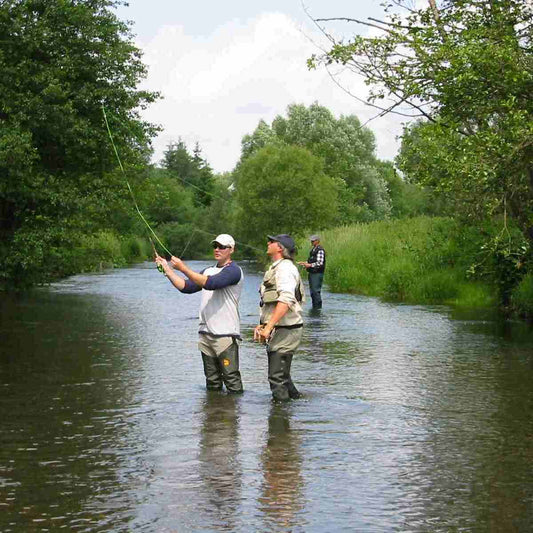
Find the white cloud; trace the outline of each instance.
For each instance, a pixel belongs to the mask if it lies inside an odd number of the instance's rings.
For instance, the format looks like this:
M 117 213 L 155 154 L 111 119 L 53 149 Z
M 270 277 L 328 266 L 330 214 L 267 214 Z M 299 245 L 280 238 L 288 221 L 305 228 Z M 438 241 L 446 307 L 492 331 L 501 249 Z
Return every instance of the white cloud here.
M 201 38 L 188 35 L 182 26 L 172 25 L 161 27 L 154 38 L 138 45 L 144 50 L 144 60 L 150 71 L 143 87 L 162 92 L 164 99 L 150 107 L 144 115 L 147 120 L 162 125 L 164 132 L 154 141 L 155 161 L 159 161 L 168 143 L 181 137 L 191 149 L 199 141 L 205 157 L 216 171 L 232 170 L 240 155 L 240 144 L 242 136 L 253 131 L 261 118 L 270 123 L 277 114 L 285 114 L 286 107 L 292 103 L 310 104 L 315 100 L 337 114 L 355 114 L 364 122 L 377 112 L 351 98 L 334 84 L 324 70 L 308 71 L 306 61 L 317 49 L 288 16 L 280 13 L 264 13 L 244 22 L 235 20 L 218 27 L 210 36 Z M 368 124 L 376 133 L 379 157 L 392 158 L 398 149 L 394 138 L 399 132 L 398 121 L 392 116 Z M 366 89 L 362 81 L 352 78 L 348 79 L 357 94 L 364 94 Z

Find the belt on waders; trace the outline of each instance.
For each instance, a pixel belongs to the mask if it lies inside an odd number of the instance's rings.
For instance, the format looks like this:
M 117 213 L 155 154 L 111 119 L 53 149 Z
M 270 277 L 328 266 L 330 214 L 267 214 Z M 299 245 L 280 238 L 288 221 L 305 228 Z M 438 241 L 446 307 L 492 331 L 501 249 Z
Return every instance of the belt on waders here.
M 277 325 L 273 327 L 276 329 L 294 329 L 301 328 L 303 327 L 303 323 L 299 323 L 301 324 L 287 325 Z M 267 325 L 264 323 L 259 324 L 262 326 L 263 326 Z

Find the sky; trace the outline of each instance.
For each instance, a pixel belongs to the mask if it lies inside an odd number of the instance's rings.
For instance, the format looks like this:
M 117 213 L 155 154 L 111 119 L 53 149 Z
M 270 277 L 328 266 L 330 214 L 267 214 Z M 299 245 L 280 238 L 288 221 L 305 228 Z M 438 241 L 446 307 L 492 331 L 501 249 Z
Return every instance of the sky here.
M 270 124 L 277 115 L 286 116 L 287 106 L 293 103 L 309 105 L 315 102 L 329 109 L 336 117 L 354 114 L 363 122 L 375 116 L 376 110 L 361 103 L 337 86 L 323 67 L 309 71 L 306 61 L 313 54 L 317 54 L 328 42 L 309 17 L 346 17 L 366 20 L 368 16 L 381 17 L 380 0 L 305 0 L 243 0 L 129 0 L 129 5 L 117 8 L 116 12 L 121 19 L 131 21 L 136 44 L 143 52 L 143 61 L 148 69 L 147 78 L 141 83 L 141 88 L 160 92 L 163 98 L 143 112 L 143 118 L 162 127 L 162 131 L 153 142 L 155 164 L 160 161 L 168 144 L 182 139 L 191 151 L 197 142 L 201 148 L 203 156 L 215 172 L 232 171 L 239 159 L 242 137 L 253 132 L 261 119 Z M 397 153 L 403 118 L 391 115 L 370 121 L 368 126 L 376 136 L 376 155 L 382 159 L 392 159 Z M 364 97 L 367 90 L 363 80 L 352 73 L 343 73 L 343 85 L 353 94 Z M 365 36 L 367 30 L 364 26 L 346 23 L 328 27 L 338 35 L 350 36 L 357 32 Z

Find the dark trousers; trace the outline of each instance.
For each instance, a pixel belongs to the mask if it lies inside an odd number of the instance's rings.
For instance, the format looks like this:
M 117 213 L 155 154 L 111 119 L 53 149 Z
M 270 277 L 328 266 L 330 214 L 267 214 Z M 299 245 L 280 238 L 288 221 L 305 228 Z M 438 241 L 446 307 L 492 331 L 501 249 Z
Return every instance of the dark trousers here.
M 309 273 L 308 277 L 309 285 L 313 308 L 320 309 L 322 306 L 321 290 L 323 282 L 324 275 L 323 271 L 318 273 Z
M 228 393 L 243 393 L 243 387 L 241 377 L 239 370 L 239 362 L 238 345 L 235 340 L 230 347 L 216 357 L 210 356 L 202 353 L 202 357 L 206 382 L 206 386 L 208 390 L 222 390 L 223 384 L 225 385 Z
M 277 400 L 286 400 L 299 398 L 300 394 L 293 383 L 290 374 L 293 353 L 267 352 L 268 358 L 268 378 L 273 398 Z

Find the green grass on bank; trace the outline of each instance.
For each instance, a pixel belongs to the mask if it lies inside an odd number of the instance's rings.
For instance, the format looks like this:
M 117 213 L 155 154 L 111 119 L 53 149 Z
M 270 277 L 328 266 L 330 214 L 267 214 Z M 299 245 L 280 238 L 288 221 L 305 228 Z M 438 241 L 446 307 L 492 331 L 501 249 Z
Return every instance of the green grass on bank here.
M 528 273 L 521 281 L 513 292 L 512 297 L 512 303 L 513 307 L 519 315 L 533 319 L 533 274 Z
M 91 235 L 82 236 L 77 246 L 73 247 L 65 264 L 70 268 L 68 274 L 101 270 L 105 268 L 122 267 L 132 263 L 142 261 L 151 256 L 151 249 L 148 240 L 132 235 L 121 236 L 111 231 L 101 231 Z
M 418 218 L 376 222 L 332 229 L 322 233 L 322 243 L 327 252 L 327 268 L 325 280 L 331 290 L 338 292 L 348 292 L 381 297 L 386 300 L 413 303 L 443 303 L 471 307 L 489 307 L 496 304 L 496 291 L 489 285 L 467 279 L 467 270 L 473 259 L 472 236 L 465 235 L 454 220 L 447 218 L 418 217 Z

